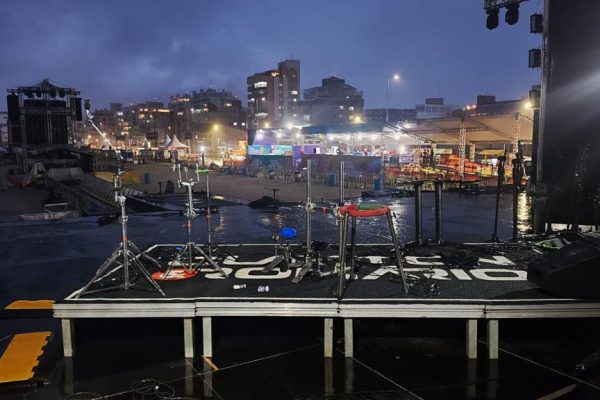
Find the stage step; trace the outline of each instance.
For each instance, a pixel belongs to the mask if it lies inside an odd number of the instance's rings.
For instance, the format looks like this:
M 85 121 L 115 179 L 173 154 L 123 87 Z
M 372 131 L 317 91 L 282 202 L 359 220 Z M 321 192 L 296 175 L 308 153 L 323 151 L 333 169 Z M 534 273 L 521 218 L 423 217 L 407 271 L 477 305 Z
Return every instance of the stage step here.
M 51 332 L 47 331 L 41 332 L 34 332 L 15 334 L 12 338 L 6 349 L 0 358 L 0 383 L 20 382 L 29 380 L 34 377 L 34 370 L 37 366 L 40 358 L 44 352 L 44 347 L 47 345 Z

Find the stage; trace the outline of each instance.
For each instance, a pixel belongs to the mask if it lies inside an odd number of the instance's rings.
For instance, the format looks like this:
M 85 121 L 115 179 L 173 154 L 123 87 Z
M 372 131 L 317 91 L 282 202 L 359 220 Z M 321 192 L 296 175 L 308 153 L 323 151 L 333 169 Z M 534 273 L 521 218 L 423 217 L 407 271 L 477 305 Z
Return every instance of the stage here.
M 78 296 L 81 288 L 54 305 L 54 317 L 62 320 L 64 355 L 70 358 L 74 353 L 73 322 L 80 318 L 183 318 L 185 357 L 194 357 L 194 324 L 197 318 L 202 322 L 202 356 L 212 357 L 212 317 L 303 317 L 324 318 L 324 355 L 331 358 L 333 350 L 333 319 L 343 319 L 346 357 L 353 357 L 352 320 L 358 318 L 450 318 L 466 320 L 466 353 L 469 358 L 477 358 L 477 320 L 485 320 L 487 324 L 488 357 L 498 358 L 499 319 L 580 318 L 600 317 L 600 303 L 554 296 L 543 291 L 527 279 L 527 263 L 542 256 L 542 251 L 527 243 L 484 243 L 411 246 L 406 250 L 405 272 L 410 290 L 405 294 L 394 264 L 393 246 L 385 244 L 363 244 L 357 246 L 357 277 L 346 284 L 342 296 L 338 292 L 339 276 L 335 271 L 338 255 L 338 246 L 325 243 L 316 244 L 319 263 L 316 273 L 308 274 L 298 283 L 292 282 L 301 269 L 297 266 L 281 266 L 268 271 L 263 269 L 274 260 L 278 243 L 265 244 L 236 244 L 220 245 L 213 248 L 213 259 L 229 277 L 224 277 L 205 263 L 194 277 L 182 280 L 159 282 L 165 296 L 152 289 L 145 280 L 138 278 L 139 288 L 127 290 L 117 289 Z M 156 244 L 144 251 L 158 261 L 164 271 L 173 262 L 182 244 Z M 100 289 L 120 282 L 123 271 L 119 268 L 110 271 L 106 277 L 94 283 L 93 288 Z M 302 245 L 293 244 L 291 253 L 293 259 L 302 259 Z M 202 257 L 196 257 L 195 262 L 202 262 Z M 158 268 L 149 268 L 150 272 L 157 272 Z

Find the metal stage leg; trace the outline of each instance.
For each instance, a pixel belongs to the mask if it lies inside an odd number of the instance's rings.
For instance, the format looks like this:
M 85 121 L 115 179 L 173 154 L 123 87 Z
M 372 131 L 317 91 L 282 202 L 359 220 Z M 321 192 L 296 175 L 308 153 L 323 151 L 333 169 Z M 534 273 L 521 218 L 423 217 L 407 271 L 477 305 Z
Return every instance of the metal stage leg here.
M 324 358 L 333 358 L 333 318 L 324 318 Z
M 196 374 L 192 364 L 192 360 L 185 360 L 184 365 L 185 381 L 184 386 L 184 390 L 185 396 L 189 397 L 194 395 L 194 379 Z
M 346 358 L 353 358 L 353 320 L 347 317 L 344 321 L 344 352 Z
M 477 359 L 477 349 L 478 339 L 477 324 L 477 320 L 470 320 L 472 319 L 466 321 L 466 348 L 467 358 L 471 360 L 473 359 Z
M 404 258 L 402 254 L 397 236 L 394 228 L 392 219 L 391 212 L 388 211 L 386 215 L 388 223 L 392 237 L 394 248 L 396 260 L 396 264 L 398 268 L 398 272 L 401 278 L 403 286 L 404 292 L 406 295 L 408 292 L 407 283 L 405 274 L 403 266 L 404 262 Z
M 213 382 L 213 374 L 214 370 L 211 365 L 210 366 L 205 360 L 203 363 L 203 373 L 202 377 L 203 383 L 203 393 L 205 398 L 210 398 L 214 397 Z
M 202 317 L 202 326 L 203 356 L 205 357 L 209 357 L 209 358 L 213 356 L 212 341 L 212 317 Z
M 487 324 L 488 354 L 489 360 L 497 360 L 499 351 L 499 321 L 490 319 Z
M 354 360 L 350 358 L 345 358 L 345 365 L 344 394 L 354 394 Z
M 73 321 L 70 319 L 61 319 L 61 327 L 62 335 L 63 349 L 64 357 L 69 358 L 73 357 L 75 351 L 74 346 L 74 330 Z
M 330 396 L 334 395 L 334 383 L 333 366 L 333 362 L 332 358 L 325 358 L 324 363 L 324 392 L 325 396 Z
M 184 338 L 184 352 L 185 358 L 194 358 L 194 318 L 183 318 Z
M 71 396 L 75 394 L 74 384 L 75 380 L 74 379 L 74 362 L 73 358 L 69 357 L 65 357 L 63 361 L 64 365 L 64 372 L 63 377 L 64 381 L 63 385 L 65 394 L 67 395 L 66 398 L 74 398 Z

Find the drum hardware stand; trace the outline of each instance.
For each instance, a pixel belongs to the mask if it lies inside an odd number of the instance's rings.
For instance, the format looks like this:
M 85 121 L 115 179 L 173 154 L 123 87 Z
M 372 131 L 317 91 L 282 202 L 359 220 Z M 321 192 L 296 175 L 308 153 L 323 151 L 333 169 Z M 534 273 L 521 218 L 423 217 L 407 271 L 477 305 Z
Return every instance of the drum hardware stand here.
M 505 163 L 507 158 L 506 155 L 506 148 L 504 154 L 504 155 L 498 157 L 498 173 L 497 188 L 495 208 L 494 231 L 491 240 L 493 242 L 498 242 L 500 241 L 497 235 L 498 224 L 499 212 L 499 205 L 502 188 L 504 182 L 505 176 Z
M 515 157 L 512 161 L 513 173 L 513 238 L 512 236 L 513 241 L 518 241 L 518 219 L 519 197 L 519 191 L 521 187 L 521 180 L 523 176 L 523 159 L 522 154 L 521 141 L 517 141 L 517 151 Z
M 286 227 L 281 227 L 278 234 L 273 237 L 274 240 L 280 240 L 282 239 L 286 242 L 280 242 L 275 248 L 275 258 L 267 266 L 263 268 L 262 272 L 267 273 L 279 266 L 282 265 L 281 271 L 287 270 L 287 268 L 301 266 L 303 263 L 296 262 L 292 262 L 291 239 L 296 238 L 296 231 L 294 228 Z
M 293 283 L 299 283 L 309 271 L 320 273 L 319 271 L 314 269 L 313 267 L 318 267 L 319 263 L 315 256 L 313 249 L 312 238 L 311 236 L 312 232 L 312 215 L 315 210 L 315 205 L 312 201 L 311 172 L 311 160 L 307 158 L 307 165 L 306 169 L 307 173 L 307 197 L 304 206 L 306 214 L 306 239 L 304 263 L 296 276 L 292 280 Z
M 182 265 L 182 260 L 187 257 L 187 263 L 183 263 L 185 269 L 189 272 L 195 272 L 203 262 L 197 263 L 194 262 L 194 255 L 198 253 L 209 266 L 226 278 L 228 276 L 221 267 L 212 260 L 211 255 L 212 253 L 211 248 L 210 223 L 207 224 L 208 234 L 208 254 L 199 246 L 192 241 L 192 236 L 191 231 L 192 225 L 192 221 L 197 215 L 193 205 L 193 186 L 201 182 L 199 177 L 200 169 L 196 165 L 196 180 L 188 177 L 188 169 L 184 166 L 185 180 L 181 177 L 181 165 L 177 164 L 173 166 L 173 171 L 177 170 L 178 174 L 178 187 L 186 187 L 188 197 L 187 210 L 184 211 L 184 214 L 187 218 L 187 223 L 188 241 L 180 251 L 174 260 Z M 167 269 L 163 276 L 163 280 L 167 278 L 173 267 L 172 263 Z M 208 203 L 207 206 L 207 215 L 210 222 L 210 211 Z M 207 196 L 208 200 L 208 174 L 206 178 Z
M 438 179 L 434 181 L 435 189 L 435 243 L 439 244 L 443 243 L 442 234 L 442 199 L 443 181 Z
M 140 274 L 151 286 L 155 290 L 165 297 L 165 294 L 142 263 L 141 259 L 148 261 L 160 269 L 161 265 L 153 258 L 139 249 L 135 244 L 128 239 L 127 228 L 127 224 L 128 218 L 125 207 L 126 203 L 126 197 L 122 193 L 122 188 L 121 175 L 124 173 L 118 164 L 117 171 L 113 176 L 114 191 L 115 201 L 121 206 L 121 219 L 122 235 L 120 244 L 108 259 L 101 265 L 96 274 L 79 292 L 76 296 L 77 299 L 83 294 L 88 294 L 101 292 L 116 289 L 120 289 L 127 290 L 135 288 L 147 290 L 151 289 L 139 286 L 134 283 Z M 102 278 L 107 276 L 122 267 L 123 271 L 123 283 L 118 285 L 114 285 L 93 290 L 88 290 L 93 284 Z M 130 268 L 136 272 L 133 278 L 130 274 Z M 117 153 L 117 162 L 121 158 Z

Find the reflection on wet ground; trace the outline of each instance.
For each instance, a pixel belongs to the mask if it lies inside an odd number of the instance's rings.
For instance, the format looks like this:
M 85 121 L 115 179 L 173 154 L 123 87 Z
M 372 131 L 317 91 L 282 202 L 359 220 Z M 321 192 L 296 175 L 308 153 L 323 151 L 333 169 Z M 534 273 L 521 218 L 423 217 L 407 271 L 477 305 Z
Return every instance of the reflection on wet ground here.
M 323 359 L 323 320 L 316 318 L 213 318 L 214 357 L 206 360 L 197 355 L 192 361 L 181 358 L 183 344 L 181 319 L 141 320 L 81 320 L 75 325 L 76 353 L 73 359 L 60 358 L 58 323 L 53 320 L 3 320 L 0 326 L 0 351 L 7 341 L 1 339 L 14 332 L 49 329 L 56 334 L 44 362 L 49 384 L 38 388 L 3 388 L 0 397 L 8 399 L 159 399 L 163 398 L 266 399 L 531 399 L 537 398 L 592 399 L 600 398 L 599 322 L 594 320 L 507 321 L 502 325 L 500 360 L 491 362 L 485 358 L 485 343 L 481 342 L 477 362 L 465 359 L 464 320 L 403 320 L 371 319 L 355 320 L 354 359 L 344 359 L 341 321 L 335 321 L 336 351 L 332 359 Z M 119 235 L 119 225 L 97 226 L 95 219 L 43 225 L 5 224 L 0 227 L 0 301 L 3 305 L 19 298 L 61 298 L 86 282 L 116 245 Z M 278 214 L 262 214 L 243 206 L 223 207 L 211 218 L 215 242 L 268 242 L 281 225 L 295 226 L 303 238 L 304 215 L 301 209 L 284 209 Z M 448 193 L 444 205 L 444 237 L 448 240 L 476 241 L 489 239 L 492 235 L 495 196 L 463 197 Z M 142 247 L 159 242 L 184 242 L 187 238 L 183 218 L 175 215 L 163 216 L 131 217 L 130 238 Z M 413 240 L 414 199 L 394 199 L 395 222 L 402 242 Z M 313 240 L 334 240 L 337 236 L 335 218 L 318 210 L 313 217 Z M 382 235 L 381 223 L 375 220 L 361 222 L 359 241 L 381 242 L 390 239 Z M 507 239 L 511 236 L 512 212 L 510 200 L 507 196 L 501 200 L 499 237 Z M 424 235 L 433 236 L 433 197 L 425 193 L 423 201 Z M 197 218 L 194 228 L 194 240 L 204 242 L 206 218 Z M 201 347 L 201 332 L 197 328 L 197 347 Z M 480 337 L 485 337 L 485 327 L 482 323 Z

